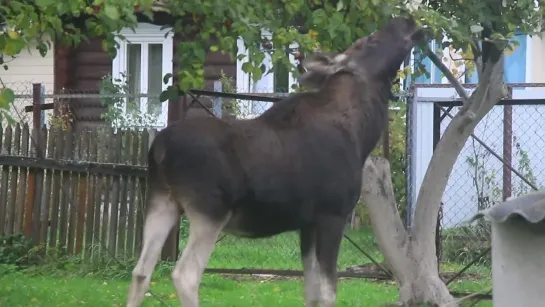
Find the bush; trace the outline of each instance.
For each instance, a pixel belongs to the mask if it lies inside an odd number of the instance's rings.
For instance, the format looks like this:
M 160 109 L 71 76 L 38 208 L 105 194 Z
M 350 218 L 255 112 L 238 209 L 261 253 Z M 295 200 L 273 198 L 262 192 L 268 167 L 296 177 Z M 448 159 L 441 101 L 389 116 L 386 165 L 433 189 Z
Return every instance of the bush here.
M 50 248 L 46 249 L 44 245 L 34 245 L 31 239 L 20 233 L 10 235 L 1 237 L 0 238 L 0 264 L 5 265 L 11 265 L 20 268 L 43 264 L 46 263 L 55 263 L 67 255 L 65 249 Z
M 0 264 L 17 265 L 21 265 L 24 259 L 34 246 L 31 240 L 22 234 L 18 233 L 19 234 L 14 234 L 0 237 Z

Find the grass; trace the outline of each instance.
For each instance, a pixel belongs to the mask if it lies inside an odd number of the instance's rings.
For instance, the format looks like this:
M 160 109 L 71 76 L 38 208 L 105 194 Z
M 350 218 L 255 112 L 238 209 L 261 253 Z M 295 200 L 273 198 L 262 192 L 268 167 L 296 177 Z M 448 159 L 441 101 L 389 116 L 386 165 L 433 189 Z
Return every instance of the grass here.
M 135 263 L 135 259 L 120 263 L 103 259 L 99 264 L 83 261 L 76 256 L 49 261 L 42 265 L 22 269 L 0 264 L 0 306 L 123 306 L 130 281 L 130 272 Z M 277 306 L 303 306 L 303 282 L 302 278 L 266 279 L 262 277 L 205 275 L 200 290 L 202 307 L 221 306 L 250 306 L 254 307 Z M 217 268 L 302 269 L 297 235 L 292 232 L 268 239 L 254 240 L 227 237 L 217 244 L 208 267 Z M 395 302 L 398 297 L 396 284 L 392 282 L 380 282 L 362 279 L 340 279 L 338 287 L 338 306 L 358 306 L 373 307 Z M 173 287 L 169 278 L 173 264 L 160 263 L 155 270 L 152 282 L 151 291 L 170 306 L 179 306 Z M 343 239 L 337 269 L 343 271 L 350 267 L 370 263 L 370 260 L 348 241 Z M 347 235 L 378 262 L 382 262 L 383 258 L 370 230 L 364 229 L 360 231 L 348 231 Z M 454 281 L 449 287 L 452 291 L 463 292 L 477 292 L 490 287 L 491 283 L 490 278 L 481 278 L 474 274 L 471 278 Z M 486 277 L 490 276 L 490 269 L 484 266 L 474 266 L 467 272 Z M 452 262 L 441 265 L 442 271 L 457 271 L 463 266 Z M 155 297 L 146 297 L 144 306 L 164 306 Z M 474 306 L 480 307 L 491 306 L 491 302 L 481 302 Z M 184 246 L 185 237 L 182 233 L 181 247 Z
M 255 240 L 238 238 L 231 236 L 226 237 L 218 243 L 212 255 L 208 267 L 213 268 L 250 268 L 273 269 L 295 269 L 302 270 L 302 263 L 300 258 L 299 241 L 297 233 L 285 233 L 271 238 Z M 364 264 L 372 262 L 347 240 L 342 240 L 340 252 L 337 266 L 339 270 L 345 270 L 349 267 Z M 360 231 L 347 231 L 346 234 L 377 261 L 382 262 L 383 258 L 374 239 L 370 229 L 364 229 Z M 185 244 L 185 237 L 180 244 L 181 249 Z
M 15 272 L 0 276 L 0 306 L 34 306 L 38 307 L 61 306 L 123 306 L 129 284 L 129 279 L 105 280 L 97 276 L 63 276 L 31 275 L 19 272 Z M 201 307 L 234 307 L 303 306 L 303 284 L 301 279 L 267 281 L 248 278 L 242 279 L 237 279 L 213 275 L 205 275 L 200 291 L 201 297 Z M 339 285 L 337 307 L 366 307 L 383 306 L 388 303 L 396 302 L 397 296 L 397 287 L 391 282 L 375 282 L 358 279 L 339 280 Z M 151 291 L 161 299 L 149 296 L 145 298 L 143 306 L 164 306 L 159 300 L 163 301 L 169 306 L 179 306 L 172 284 L 165 276 L 152 281 Z M 458 288 L 473 289 L 483 285 L 477 282 L 473 284 L 466 284 Z M 492 306 L 491 302 L 481 302 L 474 306 L 482 307 Z

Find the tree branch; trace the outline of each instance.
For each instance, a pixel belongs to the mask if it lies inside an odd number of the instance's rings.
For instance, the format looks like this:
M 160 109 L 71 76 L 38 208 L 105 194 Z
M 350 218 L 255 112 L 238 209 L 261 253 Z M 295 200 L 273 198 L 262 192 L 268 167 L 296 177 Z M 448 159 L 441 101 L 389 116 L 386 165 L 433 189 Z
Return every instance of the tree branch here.
M 408 264 L 407 251 L 410 241 L 408 232 L 405 230 L 398 211 L 393 189 L 389 161 L 381 157 L 369 157 L 364 165 L 362 183 L 361 198 L 367 206 L 371 217 L 371 223 L 380 248 L 390 269 L 396 278 L 402 282 L 408 282 L 407 269 Z
M 440 70 L 445 76 L 455 89 L 458 94 L 461 98 L 463 102 L 464 106 L 470 104 L 470 100 L 469 97 L 460 83 L 448 68 L 444 64 L 438 56 L 428 47 L 426 53 L 426 54 L 430 59 Z

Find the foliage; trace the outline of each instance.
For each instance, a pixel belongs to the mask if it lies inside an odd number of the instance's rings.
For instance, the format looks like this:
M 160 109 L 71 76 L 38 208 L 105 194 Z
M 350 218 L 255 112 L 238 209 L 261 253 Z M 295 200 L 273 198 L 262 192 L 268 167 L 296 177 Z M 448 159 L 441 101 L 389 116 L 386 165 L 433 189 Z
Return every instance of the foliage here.
M 0 264 L 20 264 L 22 258 L 33 248 L 33 244 L 31 240 L 26 237 L 22 234 L 15 234 L 11 235 L 0 237 Z
M 34 245 L 31 239 L 21 233 L 17 233 L 1 237 L 0 238 L 0 264 L 11 265 L 10 268 L 24 268 L 39 265 L 46 263 L 56 263 L 58 260 L 66 255 L 66 251 L 63 249 L 48 248 L 46 252 L 44 245 Z
M 100 94 L 104 95 L 123 94 L 127 94 L 127 98 L 115 97 L 106 97 L 101 99 L 102 104 L 107 108 L 105 112 L 101 113 L 101 117 L 117 129 L 124 129 L 133 127 L 144 128 L 151 128 L 157 120 L 158 115 L 150 112 L 141 112 L 139 103 L 136 102 L 137 98 L 130 96 L 129 86 L 127 82 L 117 78 L 113 80 L 111 75 L 106 75 L 101 81 L 99 86 Z M 146 98 L 150 100 L 152 98 Z
M 72 125 L 74 121 L 74 117 L 72 111 L 68 102 L 66 101 L 58 101 L 56 104 L 59 109 L 58 111 L 58 115 L 56 114 L 49 116 L 48 120 L 50 128 L 57 128 L 61 129 L 65 131 Z
M 236 116 L 240 115 L 240 109 L 238 101 L 236 99 L 232 99 L 222 98 L 223 106 L 223 111 L 228 114 Z M 227 93 L 237 93 L 237 90 L 234 84 L 234 81 L 232 77 L 226 75 L 222 70 L 220 74 L 220 80 L 222 87 L 222 92 Z
M 502 185 L 500 179 L 497 178 L 499 170 L 491 169 L 487 166 L 492 154 L 486 148 L 476 145 L 474 140 L 472 140 L 473 155 L 466 158 L 466 163 L 472 168 L 472 179 L 476 192 L 477 210 L 482 210 L 490 207 L 497 203 L 502 201 Z M 528 181 L 537 187 L 536 178 L 531 167 L 531 162 L 528 157 L 528 153 L 523 149 L 521 144 L 517 140 L 516 136 L 512 136 L 515 142 L 515 156 L 518 160 L 516 164 L 516 169 Z M 517 180 L 519 183 L 512 186 L 512 196 L 517 197 L 528 193 L 532 188 L 522 180 Z
M 52 48 L 54 42 L 66 46 L 75 46 L 82 42 L 95 37 L 104 37 L 103 47 L 113 55 L 115 51 L 114 37 L 116 32 L 125 27 L 133 28 L 137 21 L 134 11 L 135 6 L 143 9 L 143 14 L 149 16 L 152 0 L 137 0 L 133 1 L 117 0 L 106 1 L 102 0 L 71 0 L 65 1 L 41 0 L 33 1 L 20 0 L 16 1 L 3 1 L 0 5 L 0 20 L 3 24 L 4 28 L 0 35 L 0 63 L 6 71 L 9 67 L 9 63 L 19 56 L 26 49 L 33 49 L 38 51 L 41 56 L 45 56 Z M 9 108 L 14 99 L 14 93 L 12 89 L 6 88 L 1 80 L 2 87 L 0 91 L 0 111 L 4 116 L 10 117 L 5 111 Z
M 490 226 L 489 222 L 483 220 L 471 225 L 459 226 L 443 230 L 442 232 L 441 261 L 453 263 L 466 264 L 476 259 L 478 255 L 484 252 L 490 245 L 491 239 Z M 477 264 L 489 266 L 491 263 L 491 254 L 487 252 L 478 262 Z
M 6 30 L 0 36 L 0 65 L 6 65 L 26 47 L 37 49 L 43 57 L 50 50 L 52 38 L 63 45 L 74 46 L 90 38 L 101 37 L 103 41 L 103 48 L 113 56 L 116 52 L 115 38 L 123 27 L 133 28 L 136 24 L 138 15 L 142 15 L 149 20 L 172 27 L 177 39 L 178 63 L 181 68 L 176 74 L 176 82 L 161 95 L 161 101 L 177 96 L 181 91 L 204 86 L 204 62 L 208 51 L 227 53 L 244 61 L 242 69 L 257 80 L 264 74 L 275 70 L 278 62 L 284 64 L 297 77 L 298 71 L 288 59 L 288 54 L 294 54 L 297 58 L 319 47 L 322 51 L 339 51 L 344 49 L 356 39 L 375 31 L 392 15 L 398 15 L 410 8 L 416 18 L 429 25 L 434 38 L 441 42 L 444 34 L 448 38 L 442 45 L 462 52 L 463 61 L 470 66 L 474 51 L 479 50 L 477 43 L 485 38 L 504 43 L 513 36 L 517 29 L 523 33 L 539 33 L 543 7 L 535 8 L 534 0 L 478 1 L 464 1 L 462 6 L 458 0 L 413 2 L 408 3 L 400 0 L 374 1 L 337 0 L 332 2 L 295 0 L 291 1 L 269 0 L 254 1 L 242 0 L 225 1 L 221 0 L 169 0 L 163 7 L 155 6 L 153 12 L 167 11 L 170 17 L 152 13 L 152 0 L 125 1 L 121 0 L 71 0 L 60 3 L 51 0 L 25 1 L 9 1 L 0 5 L 1 16 L 6 25 Z M 0 89 L 0 109 L 7 109 L 14 98 L 12 89 Z M 245 59 L 237 49 L 236 42 L 238 37 L 243 37 L 249 56 Z M 270 53 L 274 64 L 268 72 L 263 64 L 264 52 Z M 265 37 L 262 29 L 271 31 L 270 39 Z M 426 72 L 421 64 L 415 73 Z M 165 81 L 175 76 L 167 74 Z

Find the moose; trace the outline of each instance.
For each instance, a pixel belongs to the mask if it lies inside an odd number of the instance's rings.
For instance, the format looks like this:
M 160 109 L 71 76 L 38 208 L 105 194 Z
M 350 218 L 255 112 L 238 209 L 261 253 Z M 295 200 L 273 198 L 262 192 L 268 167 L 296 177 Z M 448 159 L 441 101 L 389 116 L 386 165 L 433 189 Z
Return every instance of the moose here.
M 243 237 L 259 239 L 290 231 L 299 231 L 300 249 L 304 271 L 305 307 L 331 307 L 335 305 L 337 286 L 337 258 L 347 218 L 359 200 L 362 178 L 362 167 L 383 133 L 393 81 L 400 66 L 411 50 L 423 37 L 423 30 L 412 18 L 394 17 L 381 30 L 359 40 L 343 53 L 332 56 L 321 53 L 313 53 L 302 62 L 306 70 L 300 81 L 312 90 L 292 95 L 276 103 L 257 118 L 246 120 L 223 120 L 216 118 L 183 119 L 168 126 L 157 134 L 149 150 L 148 161 L 148 190 L 142 252 L 134 269 L 126 306 L 140 306 L 150 283 L 151 276 L 167 236 L 181 215 L 185 214 L 189 221 L 189 236 L 187 244 L 172 273 L 172 279 L 180 303 L 185 307 L 199 307 L 198 291 L 203 273 L 221 232 Z

